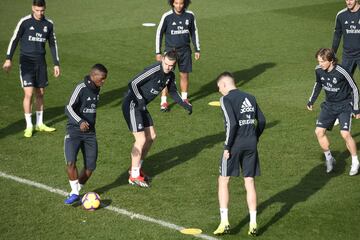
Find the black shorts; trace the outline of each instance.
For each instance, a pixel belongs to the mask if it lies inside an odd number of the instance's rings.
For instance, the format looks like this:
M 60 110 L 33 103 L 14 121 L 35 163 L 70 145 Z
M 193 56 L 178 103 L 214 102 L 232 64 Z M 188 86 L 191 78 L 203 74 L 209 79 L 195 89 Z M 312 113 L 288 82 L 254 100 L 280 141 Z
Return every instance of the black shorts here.
M 192 58 L 191 53 L 192 55 L 191 48 L 189 47 L 185 47 L 181 48 L 177 48 L 176 51 L 178 55 L 178 58 L 177 63 L 179 68 L 179 72 L 185 73 L 189 73 L 192 72 Z M 169 51 L 168 49 L 167 51 Z
M 341 66 L 342 65 L 346 71 L 352 75 L 354 74 L 356 67 L 357 65 L 359 69 L 360 67 L 360 59 L 355 59 L 347 58 L 343 56 L 342 62 Z
M 318 118 L 316 122 L 316 126 L 322 128 L 324 128 L 328 130 L 331 130 L 333 126 L 336 119 L 339 119 L 340 130 L 347 131 L 351 131 L 352 113 L 352 107 L 350 103 L 342 104 L 332 104 L 325 102 L 324 101 L 321 105 L 321 110 Z
M 44 58 L 33 59 L 23 55 L 21 55 L 20 58 L 20 64 L 19 68 L 20 70 L 20 74 L 21 86 L 24 87 L 28 87 L 43 88 L 47 86 L 48 84 L 47 64 Z
M 148 110 L 142 111 L 144 110 L 139 110 L 137 104 L 137 100 L 133 98 L 128 95 L 128 96 L 125 97 L 123 101 L 122 108 L 123 115 L 127 123 L 128 127 L 131 132 L 139 132 L 144 131 L 144 129 L 148 127 L 153 126 L 153 121 Z
M 81 149 L 83 156 L 84 164 L 84 168 L 88 170 L 94 171 L 96 167 L 96 163 L 98 154 L 98 146 L 96 136 L 95 134 L 70 134 L 65 135 L 64 142 L 64 151 L 65 159 L 66 163 L 75 163 L 77 160 L 77 156 L 80 149 Z
M 230 158 L 227 160 L 223 159 L 221 155 L 219 170 L 220 176 L 236 176 L 236 177 L 240 175 L 240 166 L 241 168 L 243 177 L 254 177 L 260 175 L 260 166 L 257 149 L 240 149 L 233 146 L 230 153 Z

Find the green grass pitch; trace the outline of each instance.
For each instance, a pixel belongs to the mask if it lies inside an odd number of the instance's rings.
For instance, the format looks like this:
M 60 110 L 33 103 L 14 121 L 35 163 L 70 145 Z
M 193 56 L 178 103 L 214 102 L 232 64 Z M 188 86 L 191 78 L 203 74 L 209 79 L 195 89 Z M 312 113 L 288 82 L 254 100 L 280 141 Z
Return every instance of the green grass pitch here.
M 257 180 L 258 202 L 258 221 L 261 239 L 359 239 L 360 205 L 360 176 L 348 177 L 351 161 L 337 128 L 329 134 L 337 163 L 334 174 L 326 174 L 321 151 L 314 135 L 315 122 L 323 95 L 319 99 L 314 112 L 308 112 L 305 106 L 314 84 L 315 51 L 320 47 L 330 47 L 336 12 L 345 7 L 344 0 L 311 0 L 293 1 L 283 0 L 255 1 L 235 0 L 217 1 L 213 0 L 193 1 L 189 8 L 196 14 L 202 53 L 200 61 L 194 63 L 194 71 L 190 76 L 190 97 L 194 111 L 190 117 L 177 105 L 167 114 L 159 112 L 159 98 L 148 107 L 153 117 L 158 137 L 144 164 L 145 171 L 154 177 L 151 189 L 141 189 L 127 185 L 127 170 L 130 164 L 130 151 L 133 139 L 126 126 L 120 107 L 128 81 L 145 67 L 154 61 L 155 28 L 141 26 L 143 22 L 159 22 L 161 15 L 169 9 L 165 0 L 52 1 L 48 0 L 46 15 L 55 22 L 62 72 L 60 79 L 51 78 L 45 97 L 45 123 L 58 128 L 54 134 L 37 133 L 30 139 L 23 139 L 24 122 L 22 108 L 22 94 L 18 74 L 18 49 L 14 61 L 14 66 L 10 74 L 0 73 L 0 93 L 2 101 L 0 105 L 0 171 L 64 190 L 69 190 L 63 155 L 63 143 L 66 119 L 62 110 L 73 89 L 96 61 L 105 64 L 109 70 L 108 80 L 101 92 L 97 123 L 99 150 L 98 168 L 86 186 L 84 191 L 97 191 L 110 205 L 182 226 L 201 228 L 203 233 L 211 236 L 219 222 L 217 195 L 218 162 L 222 149 L 224 134 L 222 115 L 219 108 L 207 106 L 208 102 L 220 99 L 214 79 L 221 71 L 228 70 L 235 74 L 238 87 L 255 95 L 269 123 L 259 146 L 262 174 Z M 64 206 L 61 196 L 0 177 L 0 237 L 4 239 L 196 239 L 170 229 L 101 209 L 90 213 L 78 208 Z M 0 0 L 0 51 L 4 59 L 10 38 L 19 19 L 31 11 L 31 1 L 13 0 Z M 248 217 L 242 179 L 232 180 L 229 213 L 233 233 L 220 239 L 247 239 Z M 353 132 L 356 142 L 360 142 L 360 122 L 353 121 Z M 48 66 L 52 66 L 48 50 Z M 355 77 L 358 83 L 360 79 L 358 72 Z

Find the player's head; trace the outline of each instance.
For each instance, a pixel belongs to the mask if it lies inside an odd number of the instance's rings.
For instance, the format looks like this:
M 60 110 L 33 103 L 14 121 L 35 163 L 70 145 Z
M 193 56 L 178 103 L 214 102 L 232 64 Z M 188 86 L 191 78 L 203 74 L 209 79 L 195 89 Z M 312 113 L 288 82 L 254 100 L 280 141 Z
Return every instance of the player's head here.
M 347 7 L 350 11 L 355 9 L 358 4 L 358 0 L 345 0 L 345 2 L 347 6 Z
M 162 67 L 165 74 L 169 73 L 170 72 L 174 69 L 178 56 L 175 50 L 171 50 L 171 51 L 165 53 L 162 58 Z
M 45 11 L 46 7 L 46 3 L 45 0 L 33 0 L 32 9 L 33 15 L 36 20 L 39 20 L 43 18 Z
M 232 73 L 226 71 L 222 73 L 216 78 L 217 85 L 220 93 L 225 96 L 226 95 L 227 95 L 229 91 L 235 89 L 236 87 L 235 83 L 235 79 Z
M 337 59 L 333 50 L 329 48 L 321 48 L 316 52 L 315 57 L 318 62 L 320 67 L 324 70 L 328 70 L 330 66 L 336 65 L 337 63 Z
M 103 86 L 104 83 L 106 78 L 107 78 L 107 74 L 108 72 L 107 68 L 103 65 L 99 63 L 96 63 L 91 69 L 90 74 L 90 78 L 94 83 L 97 87 L 99 87 Z
M 169 5 L 177 12 L 175 13 L 181 13 L 185 8 L 186 10 L 191 2 L 191 0 L 168 0 Z

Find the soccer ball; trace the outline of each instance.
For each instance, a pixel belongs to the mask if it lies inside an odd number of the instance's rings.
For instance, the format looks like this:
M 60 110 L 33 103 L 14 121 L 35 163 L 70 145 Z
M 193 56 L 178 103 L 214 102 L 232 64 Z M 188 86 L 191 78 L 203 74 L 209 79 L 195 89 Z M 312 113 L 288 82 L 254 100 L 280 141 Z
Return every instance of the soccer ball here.
M 83 197 L 81 201 L 82 203 L 83 208 L 86 210 L 93 211 L 99 207 L 100 205 L 100 197 L 97 193 L 93 192 L 87 192 Z

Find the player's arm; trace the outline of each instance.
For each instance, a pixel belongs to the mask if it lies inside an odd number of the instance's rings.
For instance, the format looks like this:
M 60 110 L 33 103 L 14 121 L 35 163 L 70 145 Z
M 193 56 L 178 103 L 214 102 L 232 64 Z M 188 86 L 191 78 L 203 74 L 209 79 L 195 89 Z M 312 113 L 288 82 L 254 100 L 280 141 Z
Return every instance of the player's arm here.
M 238 127 L 238 123 L 236 119 L 235 114 L 231 105 L 230 101 L 223 97 L 221 97 L 220 101 L 220 105 L 224 115 L 225 124 L 226 132 L 226 139 L 224 143 L 224 150 L 230 150 L 234 142 L 236 135 L 236 134 Z
M 17 46 L 20 39 L 24 32 L 23 22 L 24 21 L 20 20 L 17 25 L 15 29 L 11 39 L 9 43 L 6 55 L 6 59 L 3 65 L 3 69 L 7 72 L 8 72 L 11 70 L 12 64 L 12 59 Z
M 135 77 L 132 81 L 130 81 L 128 85 L 129 89 L 133 94 L 136 98 L 138 105 L 139 109 L 145 110 L 146 108 L 146 103 L 141 90 L 141 86 L 150 80 L 153 73 L 160 69 L 160 67 L 159 65 L 152 68 L 146 70 L 140 74 Z
M 77 86 L 73 92 L 68 103 L 65 107 L 65 113 L 69 118 L 70 122 L 71 122 L 80 126 L 81 126 L 83 122 L 87 122 L 79 116 L 76 112 L 76 111 L 74 110 L 78 108 L 80 104 L 80 100 L 83 93 L 82 89 L 83 89 L 84 85 L 83 87 L 81 84 Z
M 166 19 L 166 15 L 164 14 L 161 19 L 157 29 L 156 34 L 155 44 L 156 50 L 155 49 L 156 59 L 157 61 L 161 61 L 161 48 L 163 36 L 166 30 L 167 23 Z
M 332 49 L 333 49 L 335 53 L 337 52 L 341 39 L 342 33 L 342 29 L 341 22 L 338 15 L 337 14 L 335 21 L 335 27 L 333 37 Z
M 195 16 L 196 15 L 193 15 L 193 19 L 190 30 L 191 39 L 194 46 L 195 52 L 195 58 L 197 61 L 200 57 L 200 44 L 198 32 Z
M 266 121 L 265 117 L 258 104 L 256 106 L 256 114 L 257 124 L 256 128 L 257 138 L 259 139 L 264 130 L 266 125 Z
M 174 79 L 170 81 L 169 82 L 167 86 L 169 93 L 176 103 L 177 103 L 181 106 L 187 111 L 188 111 L 189 115 L 192 114 L 192 105 L 187 103 L 183 101 L 179 93 L 178 93 L 176 85 Z
M 315 102 L 321 91 L 322 87 L 320 80 L 320 79 L 317 73 L 316 74 L 316 80 L 310 97 L 307 104 L 307 109 L 311 111 Z
M 53 60 L 54 66 L 54 76 L 57 77 L 60 75 L 60 71 L 58 49 L 57 42 L 54 30 L 54 26 L 52 24 L 52 26 L 49 30 L 49 37 L 48 41 L 49 45 Z
M 352 99 L 353 107 L 353 114 L 355 114 L 356 118 L 358 118 L 360 117 L 359 102 L 359 91 L 357 86 L 355 82 L 351 76 L 345 71 L 344 70 L 343 74 L 349 84 L 352 89 L 352 93 L 353 101 Z M 359 117 L 357 116 L 358 114 L 359 116 Z

